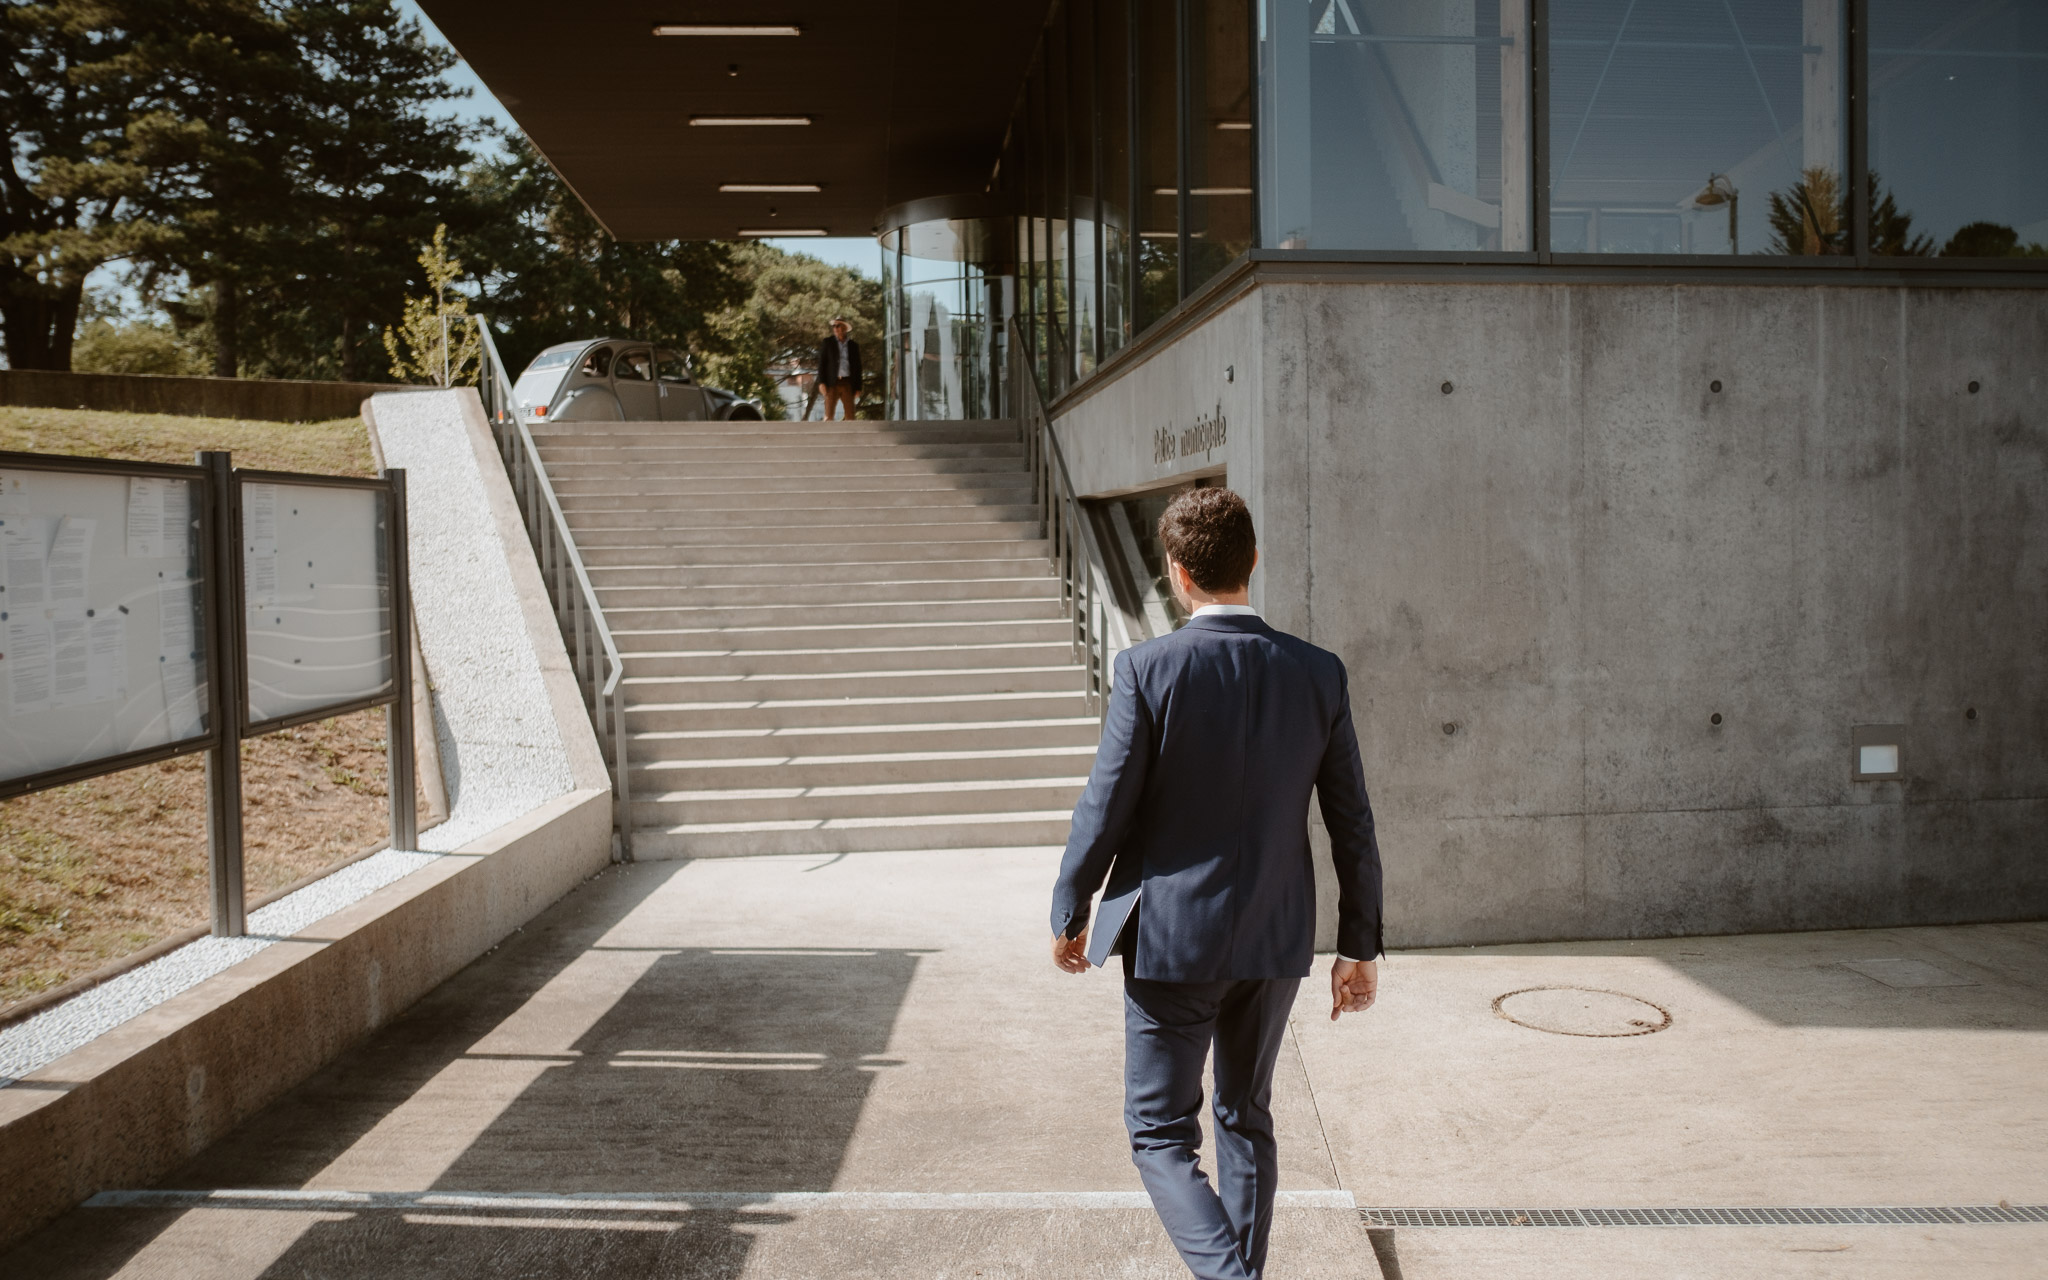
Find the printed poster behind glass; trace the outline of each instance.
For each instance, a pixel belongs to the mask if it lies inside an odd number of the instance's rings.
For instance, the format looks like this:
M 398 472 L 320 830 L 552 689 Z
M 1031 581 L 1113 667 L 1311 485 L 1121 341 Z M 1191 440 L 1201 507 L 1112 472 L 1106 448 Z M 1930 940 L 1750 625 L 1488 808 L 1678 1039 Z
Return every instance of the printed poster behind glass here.
M 207 505 L 204 478 L 194 468 L 0 457 L 0 785 L 187 743 L 202 744 L 209 738 L 208 657 L 204 648 L 201 517 Z
M 240 481 L 240 541 L 243 560 L 248 719 L 251 726 L 297 721 L 376 702 L 394 693 L 387 489 L 330 482 L 309 484 L 245 475 Z

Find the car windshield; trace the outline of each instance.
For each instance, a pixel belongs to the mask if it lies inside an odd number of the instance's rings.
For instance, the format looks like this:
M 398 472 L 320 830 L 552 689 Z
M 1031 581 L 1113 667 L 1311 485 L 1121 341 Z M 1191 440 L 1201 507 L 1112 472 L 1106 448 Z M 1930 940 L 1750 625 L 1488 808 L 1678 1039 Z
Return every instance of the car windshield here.
M 528 372 L 540 371 L 565 367 L 573 360 L 579 348 L 573 347 L 543 352 L 526 367 Z

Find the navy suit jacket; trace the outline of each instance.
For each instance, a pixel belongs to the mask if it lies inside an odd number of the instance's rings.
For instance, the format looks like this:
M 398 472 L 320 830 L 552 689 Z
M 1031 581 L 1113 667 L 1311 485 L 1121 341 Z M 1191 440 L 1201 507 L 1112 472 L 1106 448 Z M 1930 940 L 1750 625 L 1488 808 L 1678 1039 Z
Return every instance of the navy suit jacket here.
M 1315 880 L 1307 831 L 1307 804 L 1314 788 L 1331 838 L 1339 891 L 1338 952 L 1367 960 L 1381 955 L 1381 868 L 1341 658 L 1248 615 L 1208 615 L 1118 655 L 1102 739 L 1073 823 L 1054 894 L 1051 922 L 1054 932 L 1076 937 L 1089 922 L 1091 896 L 1107 882 L 1106 902 L 1138 889 L 1137 910 L 1119 947 L 1131 976 L 1156 981 L 1191 982 L 1308 976 L 1314 952 Z

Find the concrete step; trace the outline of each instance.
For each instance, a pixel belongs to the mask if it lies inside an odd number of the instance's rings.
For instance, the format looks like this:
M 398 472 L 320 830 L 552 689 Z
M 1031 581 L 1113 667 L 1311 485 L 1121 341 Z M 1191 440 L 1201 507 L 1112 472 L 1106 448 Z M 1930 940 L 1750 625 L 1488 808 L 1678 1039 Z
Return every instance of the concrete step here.
M 531 432 L 540 447 L 635 447 L 689 445 L 773 446 L 799 452 L 813 448 L 887 442 L 912 444 L 1017 443 L 1021 437 L 1015 425 L 996 423 L 959 423 L 924 427 L 913 424 L 889 430 L 848 428 L 838 424 L 668 424 L 620 423 L 603 432 L 580 432 L 562 429 L 566 424 L 553 424 Z
M 1085 784 L 1085 774 L 1072 776 L 998 780 L 914 782 L 810 787 L 751 786 L 726 789 L 681 789 L 655 793 L 635 792 L 631 801 L 635 827 L 670 827 L 702 823 L 817 822 L 854 818 L 906 818 L 1015 811 L 1071 811 Z
M 740 732 L 775 733 L 833 729 L 868 731 L 903 725 L 978 722 L 1013 716 L 1023 720 L 1096 719 L 1082 692 L 1079 668 L 1072 672 L 1070 688 L 1006 691 L 977 688 L 966 692 L 890 694 L 864 689 L 854 696 L 800 697 L 679 701 L 645 700 L 625 707 L 628 734 Z
M 908 752 L 1006 748 L 1085 747 L 1092 751 L 1099 739 L 1099 722 L 1092 714 L 1032 719 L 986 719 L 885 724 L 828 725 L 757 728 L 698 729 L 629 733 L 629 760 L 683 759 L 712 760 L 760 757 L 779 752 L 793 756 L 844 755 L 881 752 Z M 995 702 L 986 709 L 997 712 L 1003 705 Z
M 645 603 L 621 604 L 599 597 L 614 634 L 655 631 L 693 632 L 717 629 L 820 629 L 887 626 L 922 628 L 947 624 L 1035 623 L 1065 620 L 1067 616 L 1057 600 L 1046 595 L 916 601 L 863 598 L 851 602 L 826 604 L 803 598 L 787 603 L 695 603 L 698 593 L 646 589 L 638 593 L 643 599 L 662 598 L 666 607 Z
M 529 427 L 537 441 L 540 437 L 598 439 L 653 432 L 679 436 L 745 434 L 767 438 L 785 438 L 797 443 L 813 433 L 835 433 L 862 436 L 883 436 L 956 431 L 980 432 L 1017 438 L 1021 429 L 1015 419 L 907 420 L 841 419 L 830 422 L 761 421 L 747 422 L 716 421 L 638 422 L 543 422 Z
M 546 461 L 550 481 L 605 481 L 633 473 L 646 480 L 659 477 L 732 478 L 824 477 L 840 480 L 851 478 L 1016 475 L 1022 466 L 1017 458 L 910 458 L 847 460 L 814 459 L 801 455 L 764 451 L 761 457 L 743 461 L 666 462 L 647 460 L 629 465 L 619 461 Z
M 875 752 L 826 755 L 733 757 L 710 759 L 649 759 L 630 770 L 634 795 L 772 788 L 814 791 L 825 788 L 949 782 L 997 782 L 1027 779 L 1064 779 L 1085 773 L 1093 762 L 1094 745 L 1035 748 L 991 748 L 912 752 Z
M 1025 455 L 1022 443 L 906 443 L 880 440 L 863 444 L 808 445 L 798 448 L 775 444 L 698 442 L 639 445 L 558 444 L 540 446 L 541 459 L 552 475 L 559 465 L 594 464 L 636 468 L 645 465 L 673 465 L 686 467 L 725 463 L 772 465 L 792 459 L 835 464 L 943 460 L 1002 460 L 1012 467 L 1021 467 Z
M 687 627 L 692 619 L 681 608 L 638 608 L 607 618 L 621 646 L 630 634 L 638 651 L 685 651 L 689 653 L 743 653 L 753 651 L 917 647 L 924 649 L 954 645 L 1008 645 L 1067 642 L 1069 624 L 1051 602 L 1000 605 L 992 618 L 930 618 L 912 623 L 900 612 L 859 621 L 847 618 L 809 618 L 790 610 L 766 623 L 725 627 Z
M 574 519 L 579 513 L 605 511 L 656 511 L 671 512 L 839 510 L 854 511 L 895 508 L 1028 507 L 1035 519 L 1038 511 L 1028 479 L 1020 477 L 1016 485 L 971 487 L 903 487 L 871 490 L 815 489 L 794 492 L 742 491 L 721 483 L 693 486 L 694 492 L 668 486 L 654 486 L 643 492 L 625 492 L 609 485 L 599 492 L 556 492 L 565 512 Z
M 893 561 L 887 560 L 701 565 L 599 565 L 586 556 L 586 567 L 599 590 L 671 587 L 683 590 L 750 590 L 757 587 L 836 588 L 872 591 L 887 587 L 908 590 L 930 584 L 1008 581 L 1043 581 L 1058 586 L 1044 557 L 1035 556 L 1020 558 Z
M 826 855 L 887 850 L 974 849 L 1064 845 L 1070 829 L 1071 808 L 1057 808 L 1042 811 L 939 815 L 916 819 L 892 818 L 764 821 L 733 823 L 696 823 L 636 829 L 633 836 L 635 858 L 643 861 L 802 854 Z
M 704 679 L 750 677 L 772 674 L 827 675 L 854 667 L 870 672 L 897 671 L 981 670 L 997 666 L 1068 664 L 1072 661 L 1072 645 L 1063 637 L 1057 641 L 977 645 L 938 645 L 751 651 L 711 650 L 633 650 L 619 637 L 627 678 L 671 678 Z
M 851 476 L 842 474 L 794 475 L 783 473 L 704 477 L 688 474 L 651 476 L 628 473 L 587 473 L 572 477 L 549 473 L 559 499 L 612 495 L 709 495 L 724 496 L 790 494 L 885 495 L 1031 489 L 1030 473 L 1019 468 L 938 473 L 913 471 L 894 474 Z
M 803 543 L 785 542 L 730 545 L 584 545 L 579 535 L 579 549 L 587 566 L 634 567 L 670 567 L 747 566 L 758 569 L 765 567 L 854 565 L 880 561 L 961 563 L 980 561 L 1012 561 L 1037 556 L 1042 565 L 1050 543 L 1040 538 L 986 539 L 958 542 L 917 542 Z
M 607 507 L 600 508 L 564 507 L 572 528 L 580 538 L 584 529 L 790 529 L 815 526 L 891 527 L 1010 522 L 1035 531 L 1040 527 L 1037 508 L 1029 504 L 962 503 L 942 505 L 867 506 L 750 504 L 718 508 L 692 506 L 686 502 L 655 508 Z
M 767 700 L 902 697 L 924 694 L 1058 693 L 1082 689 L 1082 670 L 1076 665 L 1002 665 L 974 668 L 861 669 L 828 672 L 770 671 L 729 675 L 627 677 L 621 685 L 627 707 L 704 703 L 743 706 Z
M 789 584 L 736 583 L 685 585 L 672 581 L 644 581 L 625 586 L 612 578 L 601 579 L 592 571 L 601 606 L 608 613 L 674 604 L 694 609 L 769 609 L 798 608 L 821 611 L 832 617 L 849 616 L 831 612 L 843 608 L 871 608 L 884 611 L 927 608 L 940 604 L 978 604 L 994 601 L 1050 601 L 1058 609 L 1059 582 L 1039 571 L 1034 576 L 860 581 L 825 581 Z M 605 574 L 659 576 L 661 571 L 636 570 L 605 570 Z
M 571 523 L 579 550 L 642 546 L 663 547 L 758 547 L 769 537 L 778 545 L 822 544 L 840 546 L 855 543 L 925 543 L 945 546 L 1033 538 L 1040 530 L 1034 521 L 950 521 L 944 522 L 799 525 L 761 525 L 730 528 L 682 526 L 642 528 L 594 527 Z

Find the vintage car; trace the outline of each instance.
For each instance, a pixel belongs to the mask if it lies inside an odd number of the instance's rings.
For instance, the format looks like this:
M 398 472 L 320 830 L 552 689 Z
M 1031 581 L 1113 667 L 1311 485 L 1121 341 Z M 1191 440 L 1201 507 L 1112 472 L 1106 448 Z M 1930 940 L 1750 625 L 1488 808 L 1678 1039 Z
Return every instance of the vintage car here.
M 722 389 L 701 385 L 694 380 L 688 355 L 630 340 L 603 337 L 548 346 L 521 373 L 512 391 L 517 413 L 528 422 L 761 420 L 759 404 Z

